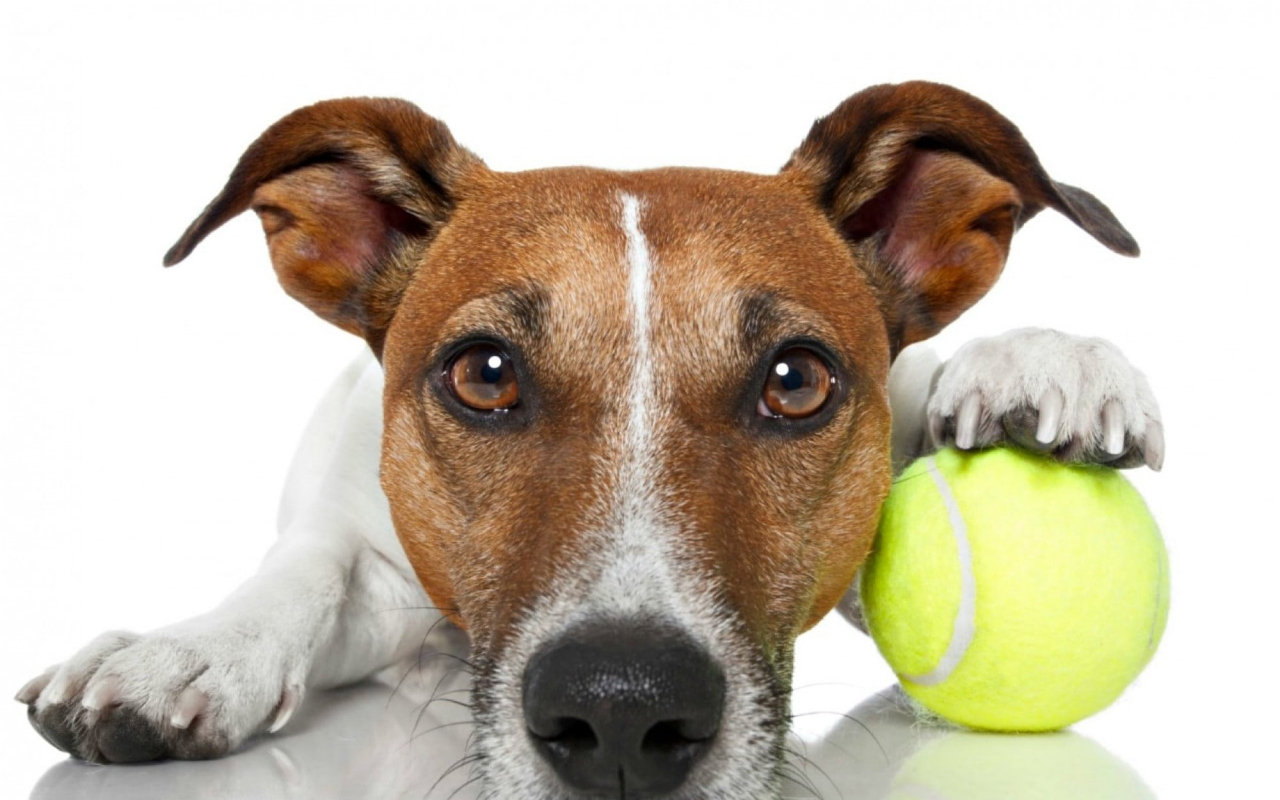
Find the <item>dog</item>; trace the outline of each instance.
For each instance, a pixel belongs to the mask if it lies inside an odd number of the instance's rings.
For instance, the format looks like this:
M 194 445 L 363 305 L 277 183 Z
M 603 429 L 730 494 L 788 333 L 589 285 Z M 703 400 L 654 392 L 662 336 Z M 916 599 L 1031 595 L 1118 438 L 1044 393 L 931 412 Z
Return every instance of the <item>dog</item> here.
M 624 173 L 579 167 L 499 174 L 455 142 L 446 126 L 405 101 L 367 98 L 326 101 L 288 114 L 248 147 L 222 190 L 164 258 L 174 266 L 220 225 L 251 207 L 259 217 L 283 289 L 325 320 L 364 339 L 368 348 L 336 381 L 308 426 L 283 492 L 278 539 L 256 575 L 211 613 L 147 634 L 107 632 L 18 692 L 33 725 L 52 745 L 90 762 L 215 758 L 286 725 L 308 691 L 356 682 L 413 656 L 437 623 L 465 629 L 471 644 L 474 761 L 490 798 L 750 799 L 777 796 L 795 638 L 838 605 L 857 623 L 850 587 L 869 550 L 894 469 L 937 446 L 1031 448 L 1065 461 L 1160 468 L 1166 448 L 1158 406 L 1147 381 L 1111 343 L 1031 328 L 969 343 L 945 363 L 919 346 L 983 297 L 1002 271 L 1014 232 L 1043 208 L 1054 208 L 1115 253 L 1136 256 L 1137 242 L 1092 194 L 1050 178 L 1016 127 L 983 101 L 949 86 L 917 82 L 867 88 L 820 119 L 777 175 L 680 168 Z

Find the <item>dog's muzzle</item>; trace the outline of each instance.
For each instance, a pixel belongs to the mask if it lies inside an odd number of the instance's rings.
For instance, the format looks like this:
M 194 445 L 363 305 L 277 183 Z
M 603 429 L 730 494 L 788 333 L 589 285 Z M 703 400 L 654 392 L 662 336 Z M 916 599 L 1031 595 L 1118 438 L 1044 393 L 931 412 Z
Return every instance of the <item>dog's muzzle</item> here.
M 707 651 L 677 629 L 646 623 L 612 621 L 578 626 L 542 648 L 528 663 L 523 678 L 524 717 L 535 749 L 569 787 L 582 792 L 622 794 L 629 799 L 664 795 L 681 787 L 694 766 L 715 743 L 725 703 L 725 675 Z

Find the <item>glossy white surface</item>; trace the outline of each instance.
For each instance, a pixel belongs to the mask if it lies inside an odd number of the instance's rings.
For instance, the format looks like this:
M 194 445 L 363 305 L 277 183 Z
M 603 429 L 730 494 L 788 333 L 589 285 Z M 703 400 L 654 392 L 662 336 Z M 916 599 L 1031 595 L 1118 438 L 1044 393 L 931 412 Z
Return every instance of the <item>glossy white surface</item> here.
M 1275 433 L 1277 323 L 1275 89 L 1279 5 L 1271 0 L 1166 0 L 806 2 L 491 2 L 228 0 L 217 3 L 43 1 L 8 3 L 0 20 L 0 692 L 9 692 L 106 629 L 149 630 L 210 609 L 252 572 L 271 542 L 282 479 L 308 413 L 358 344 L 288 299 L 276 285 L 256 222 L 239 218 L 203 245 L 199 262 L 161 270 L 160 256 L 219 187 L 245 146 L 269 123 L 302 104 L 344 95 L 402 95 L 448 123 L 458 139 L 498 170 L 584 163 L 624 169 L 683 164 L 773 172 L 818 116 L 866 85 L 921 77 L 955 84 L 986 99 L 1019 124 L 1054 177 L 1096 192 L 1139 239 L 1144 255 L 1134 262 L 1107 253 L 1060 216 L 1042 212 L 1016 237 L 1008 266 L 992 293 L 938 337 L 944 356 L 969 339 L 1032 324 L 1112 339 L 1148 376 L 1165 412 L 1169 456 L 1163 474 L 1132 473 L 1164 528 L 1174 581 L 1168 634 L 1152 665 L 1118 704 L 1076 728 L 1137 771 L 1160 800 L 1274 797 L 1279 704 L 1270 684 L 1277 648 Z M 32 732 L 18 703 L 0 703 L 0 797 L 165 797 L 287 798 L 292 779 L 304 796 L 362 798 L 365 787 L 386 786 L 420 800 L 450 758 L 434 740 L 458 735 L 466 726 L 425 735 L 409 748 L 418 700 L 385 704 L 389 689 L 363 688 L 316 700 L 295 725 L 224 762 L 97 768 L 68 763 Z M 893 680 L 867 640 L 835 623 L 800 638 L 795 712 L 797 726 L 812 742 Z M 1047 759 L 1003 755 L 1001 739 L 972 762 L 974 789 L 949 776 L 914 782 L 896 800 L 1008 800 L 1020 795 L 986 785 L 1094 772 L 1046 739 Z M 860 712 L 890 753 L 888 763 L 856 724 L 809 746 L 825 765 L 845 751 L 835 775 L 847 800 L 883 795 L 912 736 L 910 725 Z M 1031 775 L 1000 776 L 1014 764 L 1038 765 Z M 843 796 L 814 776 L 827 799 Z
M 31 800 L 330 800 L 410 798 L 417 800 L 478 800 L 484 795 L 465 756 L 473 727 L 466 709 L 467 679 L 453 658 L 426 656 L 397 687 L 374 682 L 316 696 L 282 733 L 257 739 L 239 753 L 218 761 L 100 767 L 61 759 L 47 769 L 30 792 Z M 796 691 L 783 798 L 866 800 L 1083 800 L 1152 800 L 1155 796 L 1135 771 L 1097 742 L 1073 732 L 1031 736 L 1002 736 L 953 731 L 921 725 L 906 711 L 892 686 L 846 706 L 851 685 L 818 683 L 804 684 Z M 816 636 L 857 636 L 834 620 Z M 457 653 L 466 653 L 461 636 L 451 640 Z

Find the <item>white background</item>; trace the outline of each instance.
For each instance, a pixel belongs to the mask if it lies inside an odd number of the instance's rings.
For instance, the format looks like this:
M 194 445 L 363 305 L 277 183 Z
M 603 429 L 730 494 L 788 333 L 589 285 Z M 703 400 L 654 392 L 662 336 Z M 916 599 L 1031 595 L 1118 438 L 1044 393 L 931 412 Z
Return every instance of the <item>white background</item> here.
M 276 287 L 255 220 L 237 219 L 177 269 L 161 270 L 159 257 L 217 190 L 241 151 L 265 126 L 294 107 L 332 96 L 402 95 L 448 123 L 459 140 L 500 170 L 578 163 L 624 168 L 677 164 L 773 171 L 816 118 L 865 85 L 918 77 L 953 83 L 988 100 L 1019 124 L 1055 178 L 1090 189 L 1111 206 L 1144 247 L 1137 262 L 1114 256 L 1051 211 L 1034 220 L 1017 239 L 1006 275 L 988 298 L 941 337 L 944 352 L 970 337 L 1032 324 L 1109 337 L 1147 372 L 1164 408 L 1169 447 L 1165 471 L 1132 474 L 1163 524 L 1174 568 L 1174 606 L 1163 651 L 1119 705 L 1079 727 L 1137 770 L 1161 798 L 1274 795 L 1276 574 L 1274 462 L 1277 260 L 1274 242 L 1276 15 L 1265 3 L 1101 3 L 579 3 L 247 4 L 29 3 L 4 11 L 0 28 L 0 689 L 12 690 L 108 627 L 144 630 L 206 609 L 251 572 L 272 536 L 276 497 L 296 437 L 319 393 L 359 344 L 291 302 Z M 29 729 L 21 706 L 0 707 L 0 796 L 23 797 L 58 756 Z M 879 689 L 892 680 L 866 641 L 831 628 L 819 644 L 801 643 L 802 669 Z

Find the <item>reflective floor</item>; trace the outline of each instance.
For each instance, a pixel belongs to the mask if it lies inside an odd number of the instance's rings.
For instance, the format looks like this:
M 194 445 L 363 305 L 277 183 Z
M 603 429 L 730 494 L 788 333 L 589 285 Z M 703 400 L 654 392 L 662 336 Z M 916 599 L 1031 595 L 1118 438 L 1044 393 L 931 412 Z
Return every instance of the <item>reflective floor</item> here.
M 401 685 L 372 683 L 312 696 L 297 719 L 278 735 L 258 739 L 236 755 L 217 761 L 98 767 L 64 759 L 46 772 L 29 795 L 42 800 L 159 800 L 354 799 L 476 800 L 482 792 L 463 757 L 473 728 L 465 704 L 468 680 L 448 658 L 410 670 Z M 1035 736 L 1003 736 L 950 731 L 919 725 L 904 709 L 895 689 L 887 689 L 841 711 L 831 711 L 828 692 L 820 707 L 807 699 L 817 693 L 797 690 L 793 710 L 795 720 L 783 797 L 858 800 L 1058 800 L 1085 798 L 1112 800 L 1149 800 L 1155 796 L 1135 772 L 1092 740 L 1070 732 Z

